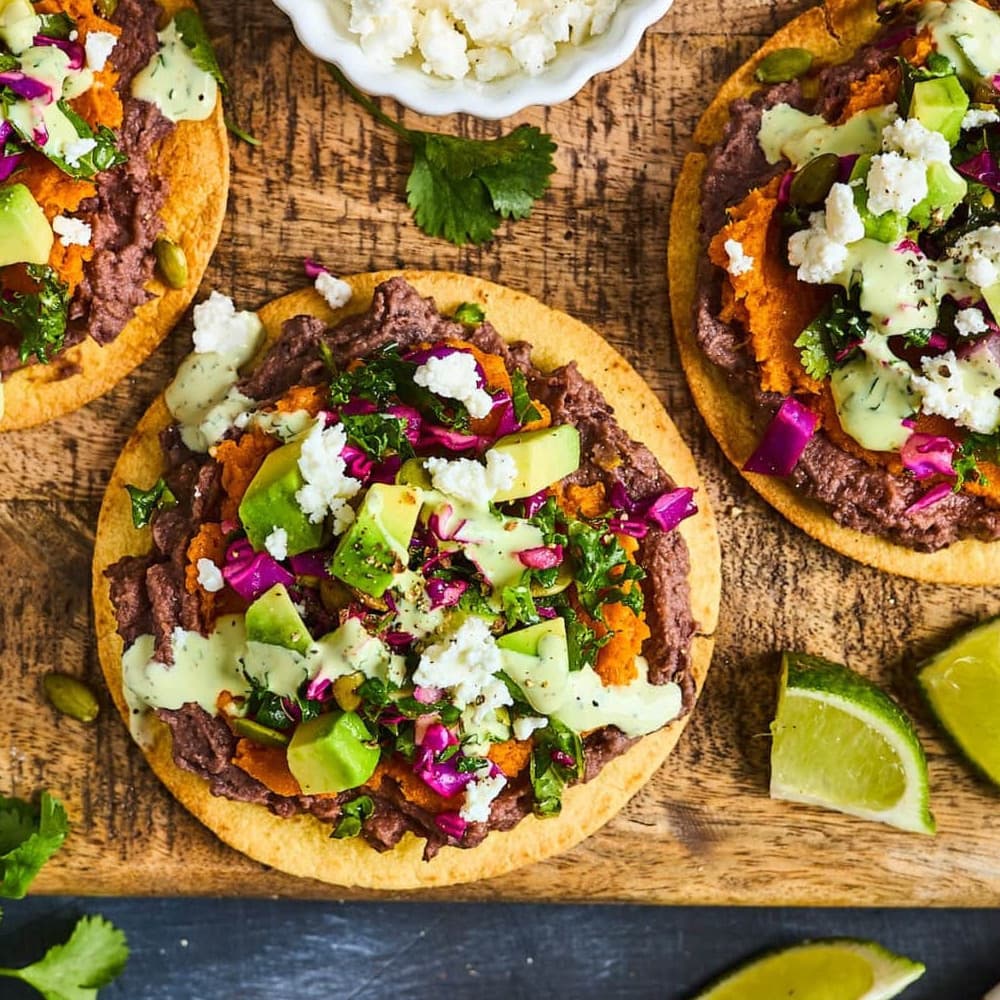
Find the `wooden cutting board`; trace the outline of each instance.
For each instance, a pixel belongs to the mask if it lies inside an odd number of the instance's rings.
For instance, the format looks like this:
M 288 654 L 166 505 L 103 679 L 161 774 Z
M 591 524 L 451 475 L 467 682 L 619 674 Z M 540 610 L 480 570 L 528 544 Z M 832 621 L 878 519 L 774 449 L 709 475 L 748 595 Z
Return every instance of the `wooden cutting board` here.
M 390 133 L 345 99 L 323 69 L 298 46 L 285 19 L 267 0 L 204 0 L 203 11 L 233 85 L 239 119 L 265 144 L 234 147 L 230 215 L 202 292 L 216 286 L 247 309 L 303 284 L 300 259 L 311 255 L 344 272 L 407 266 L 465 271 L 527 291 L 595 326 L 634 363 L 661 397 L 700 461 L 723 542 L 724 594 L 715 661 L 695 717 L 665 767 L 614 821 L 571 853 L 497 880 L 425 894 L 420 898 L 574 900 L 731 904 L 994 905 L 1000 895 L 1000 801 L 954 757 L 919 703 L 912 680 L 914 664 L 959 627 L 1000 611 L 1000 591 L 921 585 L 878 573 L 829 552 L 769 510 L 726 463 L 691 404 L 669 329 L 665 261 L 670 197 L 695 121 L 721 81 L 774 30 L 806 5 L 762 0 L 679 0 L 626 65 L 593 81 L 570 104 L 527 112 L 498 126 L 460 116 L 434 121 L 405 113 L 406 124 L 490 137 L 525 120 L 551 132 L 560 146 L 551 191 L 527 220 L 500 230 L 499 239 L 482 248 L 460 249 L 417 232 L 403 199 L 409 156 Z M 227 849 L 171 799 L 155 779 L 102 691 L 104 714 L 89 728 L 57 715 L 42 698 L 41 677 L 52 668 L 76 674 L 103 690 L 90 628 L 89 577 L 93 533 L 104 484 L 130 430 L 189 348 L 189 328 L 183 324 L 151 360 L 104 399 L 45 428 L 0 437 L 0 754 L 0 792 L 25 796 L 47 787 L 64 799 L 75 826 L 66 847 L 35 882 L 39 891 L 96 894 L 230 894 L 357 898 L 360 893 L 282 876 Z M 779 650 L 793 647 L 850 663 L 887 686 L 914 715 L 928 753 L 938 834 L 934 840 L 767 797 L 770 718 L 774 710 Z

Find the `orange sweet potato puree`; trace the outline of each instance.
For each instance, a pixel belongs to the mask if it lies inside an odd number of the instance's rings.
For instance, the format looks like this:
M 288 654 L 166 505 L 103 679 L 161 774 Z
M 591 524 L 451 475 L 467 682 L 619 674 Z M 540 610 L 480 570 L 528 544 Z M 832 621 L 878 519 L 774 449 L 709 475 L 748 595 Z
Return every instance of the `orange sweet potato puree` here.
M 224 440 L 216 447 L 213 458 L 222 465 L 222 485 L 226 495 L 222 505 L 222 519 L 227 520 L 236 520 L 239 506 L 248 487 L 269 452 L 278 447 L 278 441 L 269 435 L 253 430 L 243 435 L 238 442 L 231 439 Z
M 728 275 L 734 297 L 720 316 L 724 320 L 741 319 L 747 329 L 753 354 L 759 365 L 762 389 L 782 394 L 819 392 L 820 384 L 806 373 L 801 364 L 799 350 L 793 344 L 801 332 L 819 313 L 831 294 L 826 288 L 800 283 L 793 270 L 781 259 L 777 194 L 780 180 L 776 178 L 764 188 L 751 191 L 742 202 L 729 211 L 730 220 L 712 240 L 709 246 L 709 259 L 728 273 L 729 258 L 724 246 L 727 240 L 736 240 L 757 265 L 741 275 Z M 734 311 L 737 304 L 742 313 Z
M 278 795 L 293 797 L 302 794 L 300 785 L 288 768 L 286 750 L 282 747 L 264 746 L 246 738 L 241 738 L 237 744 L 236 753 L 231 762 Z

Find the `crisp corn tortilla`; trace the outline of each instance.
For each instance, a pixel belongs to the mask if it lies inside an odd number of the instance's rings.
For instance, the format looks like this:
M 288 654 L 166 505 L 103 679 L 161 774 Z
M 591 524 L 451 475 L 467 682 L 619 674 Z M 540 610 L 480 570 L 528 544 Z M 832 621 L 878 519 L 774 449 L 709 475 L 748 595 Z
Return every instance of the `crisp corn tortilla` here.
M 810 9 L 781 29 L 725 83 L 704 114 L 694 134 L 696 150 L 687 155 L 676 188 L 672 207 L 668 259 L 672 317 L 683 365 L 696 405 L 728 458 L 740 469 L 759 444 L 759 431 L 753 426 L 752 403 L 733 390 L 724 371 L 707 360 L 696 339 L 694 325 L 698 265 L 704 250 L 699 230 L 701 211 L 701 186 L 708 159 L 705 151 L 721 139 L 731 102 L 760 88 L 752 75 L 761 59 L 778 48 L 801 47 L 810 50 L 818 60 L 833 63 L 846 61 L 878 32 L 873 0 L 828 0 L 824 6 Z M 821 504 L 804 497 L 781 478 L 742 472 L 754 489 L 786 518 L 824 544 L 845 555 L 875 568 L 928 582 L 977 585 L 1000 585 L 1000 564 L 995 543 L 964 539 L 934 553 L 923 553 L 838 524 Z
M 656 771 L 677 742 L 687 717 L 646 738 L 606 766 L 595 780 L 566 790 L 561 816 L 551 819 L 524 818 L 511 832 L 492 831 L 482 845 L 469 849 L 445 847 L 429 863 L 422 860 L 423 841 L 408 833 L 396 848 L 382 855 L 361 840 L 330 840 L 330 826 L 306 814 L 283 820 L 261 806 L 211 796 L 206 782 L 174 766 L 169 729 L 157 721 L 155 741 L 145 752 L 155 772 L 180 801 L 227 844 L 261 862 L 297 876 L 311 876 L 329 883 L 379 889 L 403 889 L 445 885 L 495 876 L 568 849 L 607 822 Z M 701 630 L 692 640 L 691 662 L 699 693 L 709 665 L 720 597 L 720 555 L 714 520 L 692 456 L 654 394 L 632 367 L 592 329 L 530 297 L 498 285 L 457 274 L 431 272 L 384 272 L 346 278 L 355 292 L 348 306 L 333 313 L 312 289 L 294 293 L 262 307 L 260 314 L 272 343 L 286 319 L 307 312 L 333 323 L 369 307 L 376 284 L 400 273 L 423 295 L 433 297 L 440 311 L 450 314 L 461 302 L 480 302 L 490 322 L 509 340 L 528 339 L 534 346 L 533 361 L 546 370 L 579 358 L 580 369 L 616 404 L 616 416 L 626 432 L 648 445 L 677 483 L 696 487 L 699 512 L 679 526 L 690 552 L 691 611 Z M 107 683 L 126 723 L 129 717 L 122 690 L 121 659 L 123 650 L 103 570 L 125 555 L 146 553 L 150 532 L 133 529 L 125 483 L 151 484 L 163 469 L 157 435 L 171 420 L 161 396 L 144 416 L 114 469 L 100 513 L 94 560 L 93 595 L 99 653 Z
M 9 374 L 3 381 L 4 402 L 0 431 L 30 427 L 69 413 L 107 392 L 154 351 L 192 301 L 219 238 L 225 213 L 229 186 L 229 149 L 220 94 L 214 114 L 205 121 L 182 121 L 149 153 L 154 173 L 166 178 L 169 185 L 168 197 L 160 212 L 164 234 L 184 249 L 188 266 L 188 283 L 184 289 L 173 289 L 164 284 L 156 271 L 146 287 L 154 296 L 137 309 L 132 319 L 112 342 L 103 347 L 89 337 L 57 355 L 52 364 L 31 364 Z M 168 16 L 192 4 L 183 0 L 156 0 Z

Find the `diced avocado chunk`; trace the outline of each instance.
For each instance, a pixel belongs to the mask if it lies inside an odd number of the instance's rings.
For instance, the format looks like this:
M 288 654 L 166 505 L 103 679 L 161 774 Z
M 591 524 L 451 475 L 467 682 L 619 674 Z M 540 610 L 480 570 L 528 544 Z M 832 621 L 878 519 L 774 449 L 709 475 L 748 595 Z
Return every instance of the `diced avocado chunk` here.
M 508 456 L 514 461 L 517 471 L 512 487 L 496 494 L 494 500 L 499 502 L 532 496 L 577 470 L 580 460 L 580 440 L 578 430 L 572 425 L 564 424 L 534 431 L 518 432 L 499 439 L 491 450 Z
M 942 162 L 931 162 L 927 168 L 928 196 L 910 211 L 910 217 L 919 227 L 940 226 L 946 223 L 967 193 L 967 183 L 951 166 Z
M 275 585 L 250 604 L 245 614 L 246 640 L 285 647 L 305 654 L 312 641 L 309 632 L 283 584 Z
M 953 75 L 916 82 L 913 87 L 909 116 L 918 119 L 927 129 L 941 133 L 951 145 L 959 139 L 962 120 L 969 106 L 969 99 L 957 76 Z
M 990 309 L 994 317 L 1000 316 L 1000 282 L 981 289 L 981 293 L 987 305 Z
M 904 237 L 907 230 L 908 222 L 906 217 L 895 211 L 889 211 L 879 216 L 874 215 L 867 206 L 868 191 L 863 184 L 852 186 L 855 205 L 865 228 L 865 237 L 885 243 L 895 244 Z M 852 174 L 853 179 L 858 172 L 860 163 L 861 177 L 867 177 L 867 172 L 870 165 L 870 156 L 859 157 Z
M 335 794 L 361 785 L 371 777 L 379 761 L 380 749 L 362 719 L 356 713 L 333 711 L 302 723 L 296 729 L 288 746 L 287 759 L 289 769 L 298 782 L 304 794 Z
M 30 0 L 0 0 L 0 37 L 14 54 L 20 54 L 33 45 L 41 23 Z
M 376 483 L 370 487 L 352 524 L 339 541 L 331 563 L 331 571 L 334 576 L 355 589 L 379 599 L 391 583 L 396 572 L 405 567 L 409 557 L 408 549 L 422 502 L 422 493 L 418 487 L 399 484 L 393 485 Z
M 276 527 L 282 527 L 287 533 L 287 551 L 289 556 L 321 547 L 324 536 L 324 521 L 313 523 L 297 502 L 295 495 L 305 484 L 298 465 L 302 444 L 301 439 L 284 445 L 269 454 L 252 480 L 239 507 L 239 517 L 255 550 L 263 550 L 267 538 Z
M 505 671 L 520 688 L 533 708 L 544 715 L 558 710 L 564 700 L 569 674 L 569 658 L 564 619 L 557 617 L 501 636 L 497 641 Z
M 0 187 L 0 266 L 18 263 L 44 264 L 48 262 L 54 239 L 53 231 L 42 209 L 24 184 L 16 183 Z

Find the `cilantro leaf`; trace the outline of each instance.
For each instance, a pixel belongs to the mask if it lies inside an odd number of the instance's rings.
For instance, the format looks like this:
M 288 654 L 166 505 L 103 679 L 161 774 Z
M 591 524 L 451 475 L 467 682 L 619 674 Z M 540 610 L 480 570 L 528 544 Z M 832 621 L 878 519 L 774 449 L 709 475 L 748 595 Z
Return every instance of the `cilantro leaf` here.
M 175 506 L 176 498 L 161 476 L 147 491 L 128 483 L 125 488 L 130 497 L 132 518 L 134 527 L 138 529 L 148 525 L 155 510 Z
M 68 39 L 76 27 L 75 21 L 65 13 L 61 12 L 56 14 L 39 14 L 40 24 L 38 34 L 51 38 Z
M 512 629 L 520 623 L 527 625 L 535 623 L 540 620 L 530 589 L 530 585 L 522 579 L 519 584 L 505 586 L 501 593 L 501 601 L 507 627 Z
M 388 115 L 350 83 L 339 69 L 331 65 L 327 68 L 339 85 L 381 123 L 390 128 L 412 148 L 413 164 L 406 188 L 408 202 L 418 226 L 430 236 L 443 237 L 456 245 L 485 243 L 492 238 L 503 219 L 522 219 L 529 215 L 535 202 L 549 187 L 551 174 L 555 171 L 553 155 L 557 147 L 552 138 L 534 126 L 521 125 L 506 135 L 487 140 L 470 139 L 440 133 L 407 129 Z
M 69 287 L 59 279 L 54 270 L 46 265 L 27 265 L 28 275 L 39 284 L 37 291 L 28 293 L 6 290 L 0 293 L 0 319 L 14 326 L 22 334 L 18 358 L 25 363 L 33 354 L 39 363 L 48 363 L 54 353 L 58 352 L 64 343 L 68 311 Z
M 522 425 L 540 419 L 540 414 L 527 390 L 526 377 L 522 371 L 516 369 L 511 373 L 512 389 L 512 401 L 516 420 Z
M 124 933 L 100 916 L 84 917 L 78 921 L 67 943 L 51 947 L 39 961 L 20 969 L 0 969 L 0 975 L 21 980 L 38 990 L 46 1000 L 95 1000 L 98 988 L 105 986 L 122 972 L 128 957 L 128 949 Z
M 859 287 L 848 297 L 840 288 L 835 291 L 829 303 L 803 331 L 793 344 L 800 349 L 802 365 L 809 376 L 819 381 L 825 378 L 845 359 L 845 353 L 850 351 L 851 347 L 864 339 L 869 327 L 868 318 L 858 303 Z
M 362 795 L 341 806 L 341 818 L 331 834 L 332 839 L 347 839 L 355 837 L 360 834 L 363 822 L 374 813 L 374 802 L 368 795 Z
M 585 623 L 581 616 L 561 594 L 550 600 L 550 605 L 564 621 L 566 632 L 569 668 L 571 672 L 580 670 L 585 666 L 594 666 L 600 649 L 612 639 L 613 633 L 609 631 L 599 637 L 596 632 Z
M 38 810 L 22 799 L 0 797 L 0 896 L 11 898 L 23 898 L 30 884 L 42 866 L 61 846 L 68 832 L 69 822 L 62 804 L 46 792 L 42 792 Z
M 229 87 L 222 71 L 204 23 L 197 11 L 191 8 L 184 8 L 176 13 L 173 20 L 178 35 L 191 53 L 191 57 L 197 67 L 212 76 L 218 85 L 224 100 L 228 101 L 230 97 Z M 228 114 L 224 118 L 224 124 L 229 132 L 250 145 L 255 146 L 262 145 L 261 141 L 241 127 L 232 115 Z
M 176 30 L 181 39 L 191 52 L 191 57 L 197 67 L 213 77 L 224 95 L 228 93 L 228 86 L 223 75 L 203 21 L 197 11 L 191 8 L 178 10 L 173 19 Z

